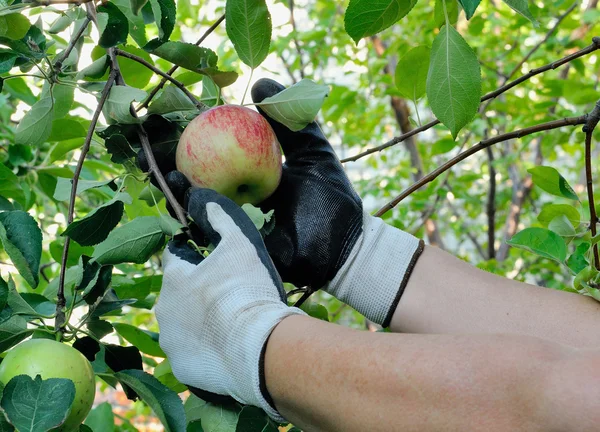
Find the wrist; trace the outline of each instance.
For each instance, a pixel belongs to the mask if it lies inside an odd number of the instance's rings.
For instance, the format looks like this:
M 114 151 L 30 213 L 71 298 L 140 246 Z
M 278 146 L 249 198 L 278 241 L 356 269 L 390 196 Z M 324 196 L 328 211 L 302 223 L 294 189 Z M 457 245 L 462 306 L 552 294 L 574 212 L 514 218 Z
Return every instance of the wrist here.
M 364 211 L 363 218 L 363 232 L 355 245 L 348 258 L 333 280 L 325 287 L 326 291 L 357 310 L 370 320 L 384 326 L 388 325 L 402 295 L 415 265 L 424 248 L 424 243 L 415 237 L 403 231 L 389 225 L 379 218 L 373 217 Z

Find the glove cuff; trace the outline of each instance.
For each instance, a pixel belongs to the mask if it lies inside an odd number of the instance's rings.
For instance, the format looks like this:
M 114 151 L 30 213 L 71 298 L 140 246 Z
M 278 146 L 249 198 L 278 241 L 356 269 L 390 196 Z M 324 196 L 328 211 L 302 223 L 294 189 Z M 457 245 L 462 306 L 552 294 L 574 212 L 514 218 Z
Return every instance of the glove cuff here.
M 333 280 L 324 289 L 330 294 L 354 308 L 370 320 L 385 327 L 389 326 L 390 321 L 403 293 L 415 265 L 424 248 L 424 242 L 403 231 L 389 225 L 379 218 L 374 217 L 363 211 L 363 232 L 351 252 L 348 258 Z

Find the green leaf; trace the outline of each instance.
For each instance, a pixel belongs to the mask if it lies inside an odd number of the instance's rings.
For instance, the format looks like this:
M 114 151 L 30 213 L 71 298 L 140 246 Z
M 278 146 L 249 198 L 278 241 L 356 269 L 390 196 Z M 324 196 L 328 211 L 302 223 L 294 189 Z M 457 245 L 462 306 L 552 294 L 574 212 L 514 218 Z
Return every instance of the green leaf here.
M 278 432 L 279 430 L 273 423 L 265 412 L 260 408 L 252 406 L 244 406 L 239 414 L 238 420 L 236 428 L 236 432 Z
M 259 230 L 264 226 L 265 222 L 270 222 L 272 215 L 273 217 L 274 209 L 265 214 L 261 209 L 254 206 L 251 204 L 247 203 L 242 205 L 242 208 L 247 215 L 254 224 L 257 230 Z
M 174 375 L 169 361 L 168 359 L 164 359 L 153 371 L 153 376 L 166 386 L 177 393 L 180 393 L 188 390 L 187 386 L 179 382 Z
M 550 204 L 543 207 L 542 210 L 536 219 L 546 228 L 550 222 L 559 215 L 563 215 L 567 217 L 567 218 L 574 227 L 578 227 L 581 222 L 581 217 L 579 211 L 573 206 L 566 204 Z
M 46 317 L 50 317 L 54 314 L 55 306 L 49 299 L 39 294 L 35 294 L 36 298 L 31 297 L 31 293 L 24 293 L 24 297 L 29 294 L 29 298 L 37 309 L 32 306 L 16 289 L 13 279 L 10 276 L 8 283 L 8 293 L 7 302 L 14 315 L 23 315 L 31 317 L 35 317 L 42 315 Z M 47 306 L 51 304 L 51 308 Z
M 192 394 L 187 399 L 184 406 L 185 410 L 186 420 L 190 423 L 200 420 L 203 430 L 207 432 L 236 432 L 237 421 L 240 410 L 227 406 L 211 404 L 205 401 Z
M 41 95 L 42 99 L 52 95 L 53 99 L 53 118 L 56 119 L 64 117 L 70 110 L 74 101 L 74 88 L 67 85 L 56 84 L 52 85 L 52 92 L 50 92 L 50 86 L 45 82 Z
M 395 80 L 396 86 L 402 95 L 407 98 L 415 101 L 422 97 L 426 91 L 426 84 L 429 67 L 430 57 L 430 48 L 425 46 L 417 46 L 406 53 L 399 61 L 395 71 Z
M 0 277 L 0 311 L 2 311 L 5 307 L 7 303 L 9 292 L 9 287 L 7 283 L 3 280 L 1 276 Z
M 5 37 L 10 39 L 17 40 L 24 38 L 28 31 L 31 26 L 31 24 L 27 17 L 21 14 L 15 13 L 3 16 L 0 16 L 0 37 Z
M 115 134 L 105 139 L 105 144 L 107 152 L 111 155 L 111 161 L 115 163 L 123 163 L 128 160 L 136 156 L 136 154 L 127 140 L 124 136 L 119 134 Z
M 273 96 L 264 99 L 261 103 L 257 103 L 268 116 L 281 123 L 293 131 L 299 131 L 305 127 L 314 120 L 323 103 L 329 92 L 329 87 L 317 84 L 313 81 L 308 79 L 304 79 Z
M 481 80 L 479 63 L 476 55 L 469 45 L 453 27 L 444 26 L 434 40 L 431 52 L 431 60 L 426 85 L 428 100 L 435 115 L 443 124 L 449 128 L 454 139 L 463 127 L 470 122 L 477 112 L 480 103 L 481 91 Z
M 42 250 L 42 233 L 35 219 L 27 213 L 19 210 L 4 212 L 0 213 L 0 240 L 6 252 L 21 275 L 31 287 L 36 288 L 39 282 L 39 268 Z
M 58 177 L 56 186 L 53 197 L 59 201 L 66 201 L 70 199 L 70 195 L 72 190 L 72 179 L 70 178 Z M 97 181 L 79 179 L 78 182 L 76 194 L 78 196 L 85 191 L 95 188 L 104 187 L 102 186 L 110 185 L 114 183 L 114 179 Z
M 557 170 L 551 167 L 543 166 L 537 166 L 528 170 L 528 172 L 532 174 L 534 184 L 543 190 L 553 195 L 567 198 L 578 201 L 579 199 L 574 191 L 565 178 L 560 175 Z
M 104 48 L 108 48 L 125 43 L 129 32 L 127 17 L 125 15 L 116 5 L 110 2 L 107 2 L 97 7 L 98 13 L 98 24 L 100 36 L 99 45 Z
M 33 333 L 34 329 L 27 329 L 27 320 L 21 316 L 17 315 L 11 315 L 11 309 L 4 309 L 0 314 L 0 352 L 3 352 L 22 341 Z
M 133 14 L 137 16 L 141 11 L 148 1 L 149 0 L 130 0 L 131 2 L 131 7 Z
M 259 66 L 266 58 L 269 51 L 272 29 L 271 16 L 267 7 L 265 0 L 227 0 L 226 5 L 226 31 L 238 55 L 243 62 L 252 68 Z
M 572 270 L 573 274 L 576 275 L 589 266 L 589 263 L 585 256 L 586 252 L 588 251 L 591 246 L 590 243 L 585 242 L 578 245 L 575 252 L 568 258 L 567 263 L 568 267 Z
M 103 55 L 88 66 L 78 72 L 77 77 L 79 79 L 88 79 L 86 78 L 95 79 L 100 79 L 105 75 L 107 70 L 109 66 L 110 61 L 108 55 Z M 122 61 L 119 59 L 119 63 Z
M 2 164 L 0 164 L 0 196 L 8 198 L 12 198 L 18 201 L 19 203 L 24 204 L 25 200 L 25 196 L 20 184 L 20 180 L 9 168 Z
M 148 109 L 148 113 L 153 114 L 162 114 L 179 111 L 196 111 L 197 109 L 194 103 L 186 96 L 184 92 L 175 86 L 168 85 L 150 105 Z
M 220 93 L 218 86 L 210 79 L 204 79 L 202 82 L 202 86 L 201 101 L 210 107 L 223 104 L 223 100 L 221 98 L 217 104 L 217 99 Z
M 82 218 L 72 222 L 61 235 L 70 237 L 83 246 L 93 246 L 105 240 L 120 221 L 123 215 L 124 209 L 124 203 L 132 204 L 132 198 L 126 193 L 118 193 L 113 199 L 92 211 Z
M 152 376 L 142 371 L 130 369 L 115 373 L 115 377 L 120 381 L 133 389 L 145 403 L 149 405 L 160 420 L 167 432 L 185 432 L 186 428 L 185 414 L 183 405 L 176 393 L 169 389 Z
M 146 87 L 150 81 L 153 75 L 152 71 L 139 63 L 133 60 L 123 57 L 119 57 L 119 65 L 125 81 L 128 86 L 142 89 Z M 154 66 L 154 61 L 147 52 L 142 49 L 129 45 L 120 47 L 122 50 L 142 58 Z
M 199 47 L 193 44 L 188 43 L 169 41 L 152 50 L 152 54 L 156 55 L 168 61 L 186 69 L 200 73 L 204 73 L 202 69 L 206 68 L 215 67 L 218 59 L 217 55 L 210 49 Z
M 0 403 L 9 421 L 20 432 L 45 432 L 59 426 L 66 420 L 75 397 L 75 384 L 71 380 L 63 378 L 50 378 L 44 381 L 39 374 L 33 379 L 26 375 L 18 375 L 11 379 L 4 388 L 2 398 Z
M 472 18 L 475 12 L 481 1 L 482 0 L 458 0 L 465 12 L 467 19 L 468 20 Z
M 112 0 L 112 3 L 116 5 L 126 17 L 128 21 L 129 29 L 129 33 L 135 42 L 141 47 L 145 46 L 147 42 L 144 18 L 140 15 L 136 15 L 132 9 L 131 0 Z
M 36 146 L 44 142 L 50 136 L 51 132 L 53 117 L 53 102 L 51 97 L 41 98 L 37 103 L 35 103 L 32 107 L 24 116 L 17 127 L 15 135 L 15 143 L 25 145 Z
M 52 123 L 52 127 L 50 136 L 48 137 L 48 141 L 52 142 L 55 141 L 64 141 L 76 138 L 81 138 L 86 137 L 87 131 L 80 122 L 77 121 L 70 118 L 66 119 L 55 119 Z
M 159 224 L 164 234 L 168 236 L 175 236 L 178 230 L 184 227 L 179 221 L 167 215 L 161 215 L 160 217 Z
M 114 431 L 115 425 L 114 414 L 113 414 L 111 405 L 107 402 L 103 402 L 90 411 L 84 422 L 85 425 L 89 426 L 92 430 L 97 432 L 104 431 Z
M 531 13 L 528 4 L 528 0 L 503 0 L 509 7 L 529 20 L 530 20 L 535 27 L 539 27 L 539 23 L 535 19 Z
M 103 111 L 104 115 L 117 123 L 130 124 L 140 123 L 140 120 L 135 118 L 131 115 L 130 108 L 132 101 L 141 101 L 145 98 L 147 94 L 145 91 L 135 88 L 127 86 L 113 86 L 106 101 Z
M 318 303 L 311 301 L 307 301 L 300 306 L 300 309 L 307 313 L 311 317 L 326 321 L 329 321 L 329 314 L 327 309 L 322 305 Z
M 576 233 L 575 229 L 568 218 L 563 214 L 562 214 L 555 217 L 548 225 L 548 229 L 556 233 L 562 237 L 570 237 L 575 235 Z
M 164 242 L 165 238 L 160 226 L 159 217 L 145 216 L 139 217 L 128 223 L 116 229 L 110 233 L 107 239 L 96 247 L 92 258 L 96 261 L 102 264 L 119 264 L 123 262 L 131 262 L 140 264 L 144 263 L 161 247 Z
M 16 60 L 21 56 L 17 53 L 11 50 L 5 49 L 0 49 L 0 74 L 3 74 L 9 71 L 14 67 Z M 1 92 L 1 86 L 0 89 Z
M 136 347 L 142 352 L 151 356 L 165 358 L 166 356 L 162 349 L 160 347 L 158 342 L 147 332 L 129 324 L 119 323 L 113 323 L 113 326 L 119 335 Z
M 446 24 L 446 16 L 444 12 L 444 2 L 446 7 L 446 12 L 448 16 L 449 23 L 453 26 L 457 22 L 459 13 L 459 9 L 457 0 L 436 0 L 435 3 L 434 16 L 434 20 L 436 28 L 440 28 Z
M 357 43 L 364 37 L 371 36 L 391 26 L 409 13 L 416 3 L 416 0 L 350 0 L 349 4 L 346 10 L 344 19 L 345 23 L 345 29 L 349 36 Z
M 24 79 L 19 77 L 20 78 L 11 78 L 10 80 L 6 80 L 4 87 L 7 92 L 14 97 L 22 101 L 28 105 L 32 106 L 36 103 L 37 99 L 27 84 Z
M 564 240 L 557 234 L 547 229 L 534 227 L 535 228 L 527 228 L 514 235 L 507 243 L 512 246 L 527 250 L 540 256 L 560 262 L 564 262 L 567 254 L 567 248 Z
M 96 319 L 86 322 L 87 328 L 90 333 L 98 339 L 102 339 L 105 336 L 113 332 L 113 328 L 111 324 L 107 321 Z
M 164 42 L 168 41 L 174 28 L 176 20 L 176 6 L 174 0 L 150 0 L 152 11 L 159 30 L 159 41 Z

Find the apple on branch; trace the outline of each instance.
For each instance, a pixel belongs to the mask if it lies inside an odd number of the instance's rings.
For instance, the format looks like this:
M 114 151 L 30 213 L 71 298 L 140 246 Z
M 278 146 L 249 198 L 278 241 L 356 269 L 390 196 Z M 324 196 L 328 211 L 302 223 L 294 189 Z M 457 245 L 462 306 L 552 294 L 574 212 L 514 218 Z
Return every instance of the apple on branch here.
M 242 106 L 234 105 L 225 105 L 212 108 L 197 117 L 189 123 L 181 135 L 176 152 L 176 161 L 177 169 L 184 174 L 193 186 L 210 188 L 230 198 L 239 205 L 247 203 L 258 204 L 270 196 L 276 189 L 281 179 L 282 169 L 282 155 L 279 143 L 270 125 L 258 112 Z

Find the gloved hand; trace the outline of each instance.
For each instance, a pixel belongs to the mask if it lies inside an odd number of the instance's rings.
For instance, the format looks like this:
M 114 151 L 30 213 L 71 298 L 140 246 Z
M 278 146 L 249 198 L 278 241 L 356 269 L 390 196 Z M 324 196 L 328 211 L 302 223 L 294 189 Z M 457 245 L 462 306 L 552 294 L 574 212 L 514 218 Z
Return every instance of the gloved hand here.
M 300 309 L 288 307 L 282 283 L 264 245 L 262 238 L 249 218 L 237 204 L 212 190 L 195 188 L 189 192 L 187 211 L 201 231 L 216 248 L 206 259 L 188 244 L 185 237 L 171 241 L 164 253 L 163 261 L 164 275 L 162 288 L 156 308 L 156 315 L 160 330 L 160 346 L 168 356 L 174 374 L 181 383 L 220 395 L 229 395 L 241 403 L 263 408 L 274 420 L 285 421 L 274 407 L 266 389 L 264 377 L 264 355 L 267 339 L 276 325 L 286 317 L 296 314 L 305 314 Z
M 388 326 L 415 264 L 423 249 L 423 242 L 410 235 L 387 224 L 363 211 L 362 205 L 333 149 L 315 122 L 298 132 L 294 132 L 267 116 L 258 106 L 258 111 L 266 117 L 276 134 L 285 155 L 281 182 L 275 193 L 260 205 L 263 211 L 275 210 L 275 228 L 265 239 L 266 247 L 282 279 L 297 286 L 309 286 L 314 289 L 323 289 L 360 312 L 374 322 Z M 252 100 L 257 103 L 282 91 L 284 87 L 273 80 L 261 79 L 252 88 Z M 164 172 L 169 185 L 178 199 L 184 196 L 189 183 L 179 171 Z M 142 152 L 138 160 L 144 170 L 146 156 Z M 162 164 L 168 169 L 173 164 L 162 158 Z
M 298 286 L 308 285 L 316 289 L 321 288 L 356 309 L 372 321 L 387 326 L 399 301 L 415 263 L 423 248 L 423 243 L 414 237 L 385 223 L 363 211 L 362 205 L 333 149 L 315 121 L 299 132 L 294 132 L 269 117 L 258 107 L 275 131 L 286 158 L 280 185 L 273 195 L 260 205 L 264 212 L 274 208 L 276 225 L 272 233 L 265 238 L 267 248 L 284 281 L 293 283 Z M 261 79 L 252 88 L 252 99 L 256 103 L 285 89 L 273 80 Z

